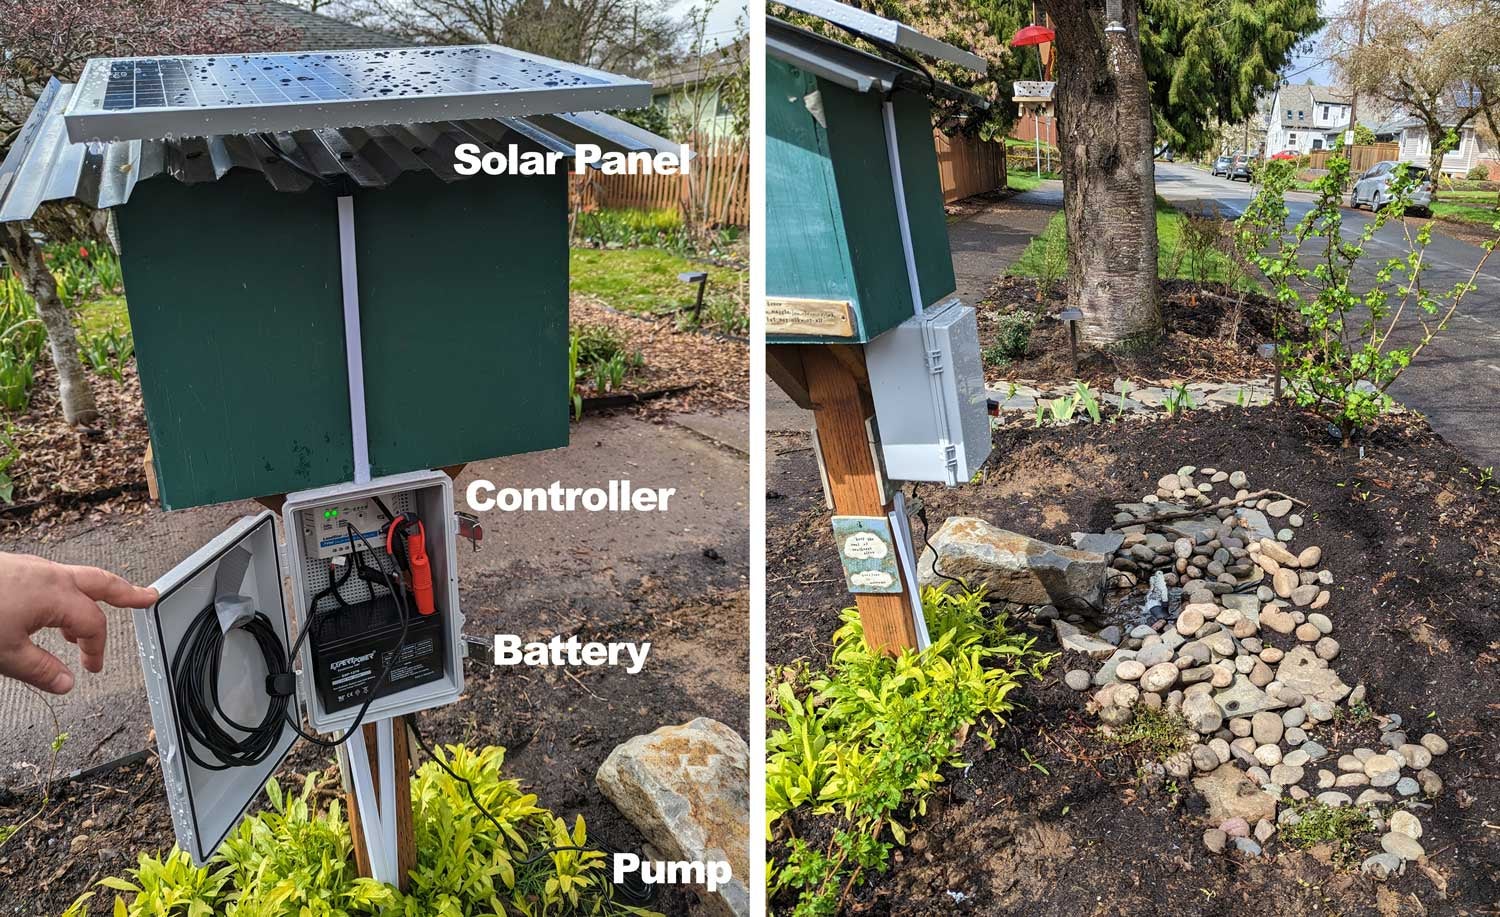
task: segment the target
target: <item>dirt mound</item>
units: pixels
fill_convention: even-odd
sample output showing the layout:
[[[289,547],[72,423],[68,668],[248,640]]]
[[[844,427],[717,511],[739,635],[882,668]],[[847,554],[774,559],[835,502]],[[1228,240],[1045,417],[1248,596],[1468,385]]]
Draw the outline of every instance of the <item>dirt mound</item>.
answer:
[[[1282,407],[1189,414],[1174,421],[998,431],[993,460],[977,485],[951,490],[921,488],[932,525],[952,515],[972,515],[1049,541],[1066,543],[1071,531],[1097,531],[1111,524],[1119,494],[1139,492],[1182,464],[1238,469],[1308,502],[1305,537],[1321,546],[1338,583],[1330,608],[1341,630],[1340,670],[1347,682],[1367,684],[1371,706],[1448,737],[1452,748],[1443,761],[1444,791],[1423,819],[1428,860],[1384,885],[1333,864],[1328,851],[1290,852],[1283,843],[1253,865],[1209,853],[1201,843],[1203,799],[1171,780],[1142,778],[1140,756],[1102,739],[1055,667],[1044,682],[1011,696],[1026,706],[999,735],[995,751],[970,743],[972,767],[951,777],[898,863],[851,896],[852,912],[878,914],[1228,914],[1233,913],[1488,914],[1500,896],[1500,779],[1500,538],[1500,489],[1418,420],[1392,421],[1345,452],[1317,420]],[[768,663],[825,665],[838,609],[847,603],[818,490],[816,466],[798,436],[773,440],[768,527]],[[1001,875],[987,868],[991,858],[1033,862]],[[1056,835],[1026,831],[1032,818]]]

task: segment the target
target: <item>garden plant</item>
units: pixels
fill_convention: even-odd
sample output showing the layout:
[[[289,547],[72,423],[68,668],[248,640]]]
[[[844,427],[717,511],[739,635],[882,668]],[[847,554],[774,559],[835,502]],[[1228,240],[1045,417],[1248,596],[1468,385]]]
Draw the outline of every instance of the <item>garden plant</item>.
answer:
[[[126,875],[106,877],[72,904],[62,917],[85,917],[103,912],[96,905],[112,898],[109,912],[118,917],[274,917],[278,915],[444,917],[485,914],[539,917],[582,915],[650,917],[654,912],[615,901],[606,853],[590,847],[582,818],[572,826],[537,804],[537,797],[501,775],[505,749],[491,746],[477,751],[453,744],[438,750],[444,762],[427,761],[412,778],[413,824],[418,859],[406,893],[356,873],[350,829],[337,799],[324,802],[318,773],[307,775],[300,793],[287,794],[274,779],[266,785],[269,807],[243,821],[209,863],[199,868],[176,846],[162,858],[143,853]]]
[[[1297,403],[1321,416],[1336,428],[1342,445],[1349,446],[1356,431],[1370,426],[1395,404],[1387,390],[1407,371],[1415,357],[1450,323],[1493,252],[1497,240],[1488,240],[1468,279],[1441,290],[1424,284],[1425,256],[1433,235],[1430,223],[1414,231],[1401,220],[1420,177],[1402,166],[1392,186],[1395,199],[1355,234],[1345,235],[1341,201],[1351,171],[1348,157],[1330,156],[1328,173],[1317,182],[1317,204],[1290,229],[1284,196],[1295,170],[1287,162],[1268,162],[1263,172],[1261,189],[1239,221],[1240,231],[1269,241],[1269,250],[1251,253],[1252,264],[1266,277],[1285,316],[1298,319],[1306,333],[1292,337],[1285,321],[1278,327],[1278,346],[1286,380]],[[1385,259],[1371,254],[1370,244],[1377,231],[1393,223],[1404,226],[1405,251]]]
[[[922,816],[946,769],[964,766],[964,743],[972,730],[990,748],[1014,705],[1008,696],[1027,680],[1041,677],[1052,657],[1033,649],[1034,639],[1011,631],[1004,614],[991,614],[981,593],[928,587],[923,593],[923,608],[933,640],[927,649],[891,656],[868,649],[856,609],[845,609],[827,673],[784,672],[776,681],[767,714],[781,725],[767,735],[766,817],[769,837],[783,840],[770,865],[769,881],[772,898],[791,902],[789,913],[802,917],[839,913],[848,895],[870,871],[884,872],[897,845],[905,844],[911,821]],[[796,834],[813,821],[819,822],[816,838]],[[794,811],[813,818],[788,818]]]

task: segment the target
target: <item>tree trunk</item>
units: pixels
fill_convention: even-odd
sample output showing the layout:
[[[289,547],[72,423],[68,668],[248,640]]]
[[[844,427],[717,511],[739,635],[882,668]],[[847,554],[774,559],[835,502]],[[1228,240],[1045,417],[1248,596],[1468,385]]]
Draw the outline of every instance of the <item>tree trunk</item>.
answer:
[[[1445,137],[1446,131],[1440,121],[1428,120],[1426,128],[1429,140],[1429,154],[1428,173],[1431,184],[1431,198],[1434,202],[1438,200],[1440,185],[1439,179],[1442,173],[1442,162],[1445,152],[1440,150],[1440,143]]]
[[[66,422],[73,425],[94,423],[99,415],[92,389],[79,356],[76,332],[69,311],[58,295],[55,281],[44,261],[41,247],[28,233],[24,223],[8,223],[9,236],[4,247],[4,255],[12,271],[20,280],[23,288],[35,301],[39,317],[46,329],[51,357],[58,374],[60,400]]]
[[[1154,341],[1162,331],[1157,278],[1158,243],[1155,222],[1153,132],[1150,96],[1139,40],[1139,0],[1123,0],[1124,32],[1106,32],[1102,4],[1088,0],[1045,0],[1044,5],[1055,26],[1059,67],[1055,100],[1061,155],[1068,248],[1067,306],[1083,311],[1083,338],[1092,344],[1134,347]]]

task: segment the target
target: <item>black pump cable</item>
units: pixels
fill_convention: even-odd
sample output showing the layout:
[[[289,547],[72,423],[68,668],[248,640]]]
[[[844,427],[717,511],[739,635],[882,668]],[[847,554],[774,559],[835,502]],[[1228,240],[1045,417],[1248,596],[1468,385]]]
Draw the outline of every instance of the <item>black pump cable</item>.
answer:
[[[194,762],[207,770],[220,771],[262,763],[274,752],[282,734],[280,723],[286,714],[290,695],[269,691],[273,680],[284,682],[292,674],[280,637],[268,616],[258,611],[246,622],[228,631],[240,631],[255,639],[266,662],[269,703],[261,722],[252,726],[239,723],[224,710],[219,693],[219,677],[226,632],[222,629],[215,605],[211,602],[194,617],[172,659],[172,690],[182,729],[186,732],[183,743],[185,753]],[[200,755],[195,743],[208,751],[213,761]],[[241,734],[232,734],[224,724]]]
[[[932,551],[933,555],[932,569],[934,574],[957,585],[961,591],[968,590],[967,585],[960,580],[943,572],[939,567],[939,554],[931,545],[928,536],[929,528],[926,503],[920,497],[917,484],[913,483],[912,488],[912,499],[918,502],[918,508],[916,514],[922,525],[922,538],[924,549]]]

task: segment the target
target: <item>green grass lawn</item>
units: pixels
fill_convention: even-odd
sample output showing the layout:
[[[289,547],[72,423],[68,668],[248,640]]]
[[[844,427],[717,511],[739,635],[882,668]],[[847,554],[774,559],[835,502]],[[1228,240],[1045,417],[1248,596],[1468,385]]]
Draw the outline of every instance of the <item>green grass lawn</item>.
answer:
[[[1048,265],[1049,259],[1054,263],[1064,254],[1066,245],[1065,215],[1059,211],[1048,223],[1042,233],[1033,238],[1021,256],[1007,271],[1009,276],[1041,279],[1049,273]],[[1057,275],[1057,270],[1051,270],[1052,275]]]
[[[1035,172],[1030,170],[1024,171],[1016,169],[1007,169],[1007,187],[1016,191],[1025,191],[1032,190],[1040,186],[1043,181],[1054,180],[1061,178],[1058,174],[1044,172],[1039,179]]]
[[[1008,150],[1015,152],[1034,152],[1036,147],[1035,141],[1031,140],[1025,140],[1007,136],[1005,139],[1005,144]],[[1058,156],[1060,151],[1055,147],[1051,147],[1054,158]],[[1051,145],[1043,142],[1043,155],[1045,156],[1047,149]]]
[[[619,311],[645,313],[669,311],[693,304],[696,293],[696,286],[676,279],[679,272],[706,270],[709,275],[704,317],[735,307],[739,300],[737,292],[743,282],[744,272],[732,269],[705,265],[657,248],[613,249],[576,248],[571,250],[571,289],[573,293],[588,295]]]
[[[1065,263],[1066,233],[1064,214],[1058,213],[1050,221],[1042,233],[1033,239],[1020,258],[1007,272],[1011,276],[1042,279],[1050,273],[1059,280],[1063,273],[1058,264]],[[1198,279],[1185,258],[1173,269],[1173,254],[1180,245],[1186,217],[1158,197],[1156,212],[1159,276],[1163,279]],[[1209,282],[1227,282],[1232,273],[1230,261],[1219,252],[1210,252],[1204,263],[1203,279]]]
[[[1445,191],[1438,192],[1438,198],[1431,207],[1435,218],[1448,221],[1490,227],[1500,220],[1500,209],[1497,205],[1500,195],[1493,191]]]
[[[1440,190],[1438,194],[1439,200],[1457,203],[1474,204],[1493,208],[1500,199],[1500,194],[1494,191],[1476,191]]]
[[[125,297],[121,295],[106,295],[86,302],[76,311],[76,324],[82,334],[89,336],[110,331],[121,333],[130,332],[130,324]]]
[[[1491,226],[1500,220],[1500,210],[1494,207],[1492,194],[1488,204],[1462,202],[1453,200],[1450,196],[1445,194],[1431,205],[1433,216],[1438,219],[1483,226]]]

